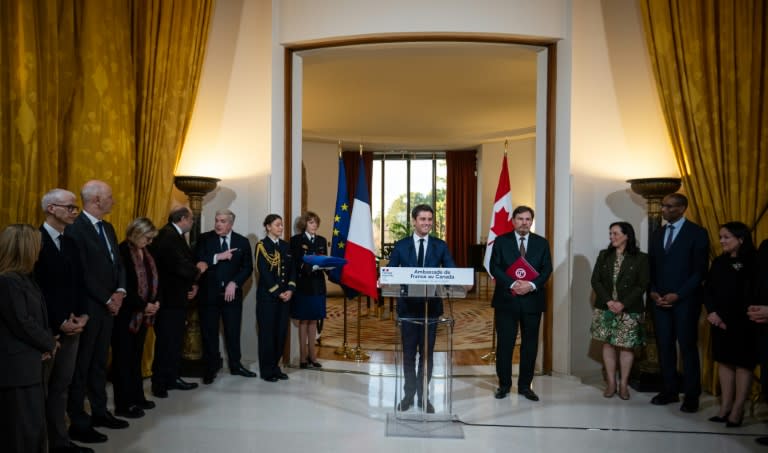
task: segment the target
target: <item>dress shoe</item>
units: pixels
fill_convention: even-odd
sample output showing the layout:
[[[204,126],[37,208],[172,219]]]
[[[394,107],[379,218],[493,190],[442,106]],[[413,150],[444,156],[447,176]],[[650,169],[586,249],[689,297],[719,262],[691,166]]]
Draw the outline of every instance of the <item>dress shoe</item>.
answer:
[[[307,364],[309,363],[304,362],[300,362],[300,368],[303,369],[307,369],[309,365]]]
[[[52,447],[50,450],[51,453],[93,453],[94,451],[93,449],[75,444],[76,443],[69,442],[68,445],[56,447]]]
[[[630,393],[628,387],[622,387],[619,392],[618,394],[620,399],[625,400],[625,401],[630,399]]]
[[[494,397],[497,399],[501,399],[505,398],[510,391],[510,387],[498,387],[496,391]]]
[[[144,410],[150,410],[155,408],[156,404],[152,401],[144,399],[144,400],[140,401],[137,404],[138,407]]]
[[[603,393],[603,396],[606,398],[611,398],[617,393],[615,387],[611,388],[608,386]]]
[[[123,409],[116,409],[115,414],[121,417],[133,419],[144,417],[145,413],[138,405],[132,405],[128,407]]]
[[[316,361],[316,360],[314,361],[310,359],[309,358],[308,362],[312,367],[317,368],[322,368],[322,364]]]
[[[708,420],[712,422],[719,423],[726,423],[728,420],[729,413],[727,413],[722,417],[718,415],[709,418]]]
[[[523,396],[527,399],[533,401],[539,401],[539,397],[536,394],[532,389],[528,388],[529,389],[518,390],[518,393]]]
[[[241,365],[237,365],[233,367],[230,367],[230,373],[233,375],[237,375],[245,377],[252,378],[257,377],[257,374],[245,368],[245,367]]]
[[[152,395],[158,398],[167,398],[168,396],[168,392],[166,387],[158,384],[152,384],[151,391]]]
[[[171,383],[167,386],[168,390],[189,390],[196,389],[199,384],[185,381],[181,378],[177,378],[176,380]]]
[[[276,377],[280,380],[288,380],[289,378],[289,376],[281,371],[276,374]]]
[[[97,427],[103,427],[113,429],[124,429],[129,427],[129,423],[125,420],[120,419],[113,416],[110,412],[106,412],[105,416],[95,416],[91,417],[92,422],[92,426]]]
[[[108,436],[97,431],[90,427],[80,429],[76,428],[70,427],[69,432],[69,437],[73,440],[85,443],[102,443],[108,441]]]
[[[760,445],[768,446],[768,437],[760,437],[755,439],[756,443],[757,443]]]
[[[404,397],[397,406],[397,411],[404,412],[410,409],[413,405],[414,401],[413,397]]]
[[[276,376],[272,376],[266,377],[262,376],[262,379],[268,382],[276,382],[280,379]]]
[[[204,375],[202,382],[206,385],[209,385],[213,383],[215,379],[215,374],[208,374]]]
[[[431,402],[428,399],[426,403],[426,408],[425,412],[431,414],[435,413],[435,411],[434,407]],[[422,400],[421,398],[417,398],[417,404],[420,409],[423,409]]]
[[[657,405],[666,405],[672,403],[679,402],[679,396],[676,394],[670,394],[662,392],[653,397],[650,404]]]
[[[732,428],[741,427],[743,423],[743,417],[742,419],[736,422],[733,422],[729,420],[727,420],[725,426],[728,428]]]
[[[682,412],[690,413],[694,413],[698,411],[699,407],[699,402],[698,398],[691,398],[685,397],[680,408]]]

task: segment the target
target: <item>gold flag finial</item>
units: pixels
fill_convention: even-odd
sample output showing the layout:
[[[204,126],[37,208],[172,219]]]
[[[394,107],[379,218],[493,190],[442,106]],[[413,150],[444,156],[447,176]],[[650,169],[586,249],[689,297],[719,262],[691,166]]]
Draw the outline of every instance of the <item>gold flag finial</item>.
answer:
[[[361,144],[363,143],[359,144],[359,151],[361,157],[363,154],[363,144]]]
[[[342,140],[338,140],[338,156],[340,160],[342,157]]]
[[[505,157],[507,155],[508,145],[508,139],[505,139],[504,146],[504,153]]]

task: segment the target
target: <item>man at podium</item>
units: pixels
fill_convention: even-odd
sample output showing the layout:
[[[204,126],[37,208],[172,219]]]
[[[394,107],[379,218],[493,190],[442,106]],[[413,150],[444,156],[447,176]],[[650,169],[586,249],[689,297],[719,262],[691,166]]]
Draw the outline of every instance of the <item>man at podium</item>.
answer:
[[[390,255],[388,267],[456,267],[445,242],[429,234],[433,226],[434,210],[430,205],[422,204],[414,207],[411,214],[414,234],[398,241]],[[423,408],[424,357],[427,357],[427,381],[431,379],[433,364],[433,355],[437,326],[436,322],[428,325],[428,344],[426,354],[424,350],[424,326],[407,322],[401,324],[404,378],[404,396],[397,406],[397,411],[405,411],[413,407],[415,395],[419,407],[429,413],[434,413],[434,408],[428,398]],[[425,314],[425,305],[423,299],[398,298],[397,311],[399,319],[423,319]],[[444,312],[441,298],[429,298],[427,302],[428,307],[427,312],[430,319],[438,318]],[[418,366],[416,362],[417,351],[419,355]]]

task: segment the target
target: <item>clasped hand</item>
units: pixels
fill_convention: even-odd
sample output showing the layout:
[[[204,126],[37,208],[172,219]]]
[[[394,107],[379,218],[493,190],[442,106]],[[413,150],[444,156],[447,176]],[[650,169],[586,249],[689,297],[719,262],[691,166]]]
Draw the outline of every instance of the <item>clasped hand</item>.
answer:
[[[624,309],[624,304],[619,301],[610,300],[606,304],[609,310],[615,314],[620,314]]]
[[[657,292],[651,292],[651,299],[655,302],[658,307],[663,308],[671,308],[674,303],[678,301],[679,297],[676,293],[668,293],[662,296]]]
[[[527,294],[533,291],[533,285],[529,281],[521,280],[516,280],[513,284],[511,290],[514,294],[519,296]]]

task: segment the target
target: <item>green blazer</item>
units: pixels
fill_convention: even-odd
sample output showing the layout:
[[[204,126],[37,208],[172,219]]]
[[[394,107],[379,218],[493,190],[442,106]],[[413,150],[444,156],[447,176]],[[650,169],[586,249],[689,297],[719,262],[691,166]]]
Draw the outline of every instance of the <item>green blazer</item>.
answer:
[[[635,255],[625,255],[616,283],[618,301],[624,304],[626,312],[638,313],[643,311],[644,303],[643,296],[649,286],[649,265],[647,253],[639,252]],[[592,287],[596,295],[595,308],[606,310],[608,301],[612,299],[613,284],[612,279],[614,263],[616,258],[616,253],[614,249],[605,249],[600,252],[594,267],[591,279]]]

